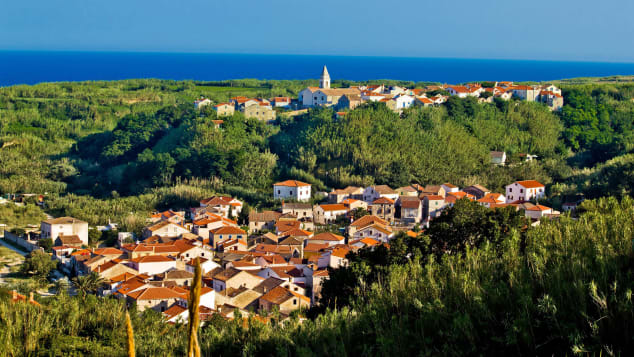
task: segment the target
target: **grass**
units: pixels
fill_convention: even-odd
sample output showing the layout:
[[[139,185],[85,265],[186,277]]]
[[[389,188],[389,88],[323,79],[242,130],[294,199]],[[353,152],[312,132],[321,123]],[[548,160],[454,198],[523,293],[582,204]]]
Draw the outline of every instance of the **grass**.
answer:
[[[16,252],[4,246],[0,246],[0,262],[6,264],[8,260],[9,262],[18,259],[22,259],[22,256]]]

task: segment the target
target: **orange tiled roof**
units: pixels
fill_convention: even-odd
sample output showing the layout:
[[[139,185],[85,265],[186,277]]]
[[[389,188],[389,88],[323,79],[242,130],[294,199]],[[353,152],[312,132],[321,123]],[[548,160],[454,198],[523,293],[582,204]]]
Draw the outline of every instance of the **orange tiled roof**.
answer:
[[[294,187],[311,186],[310,184],[295,180],[287,180],[285,181],[279,182],[274,184],[274,186],[281,186]]]
[[[392,200],[386,197],[380,197],[373,201],[373,204],[394,204],[394,200]]]
[[[93,254],[98,255],[120,255],[125,254],[121,250],[111,247],[107,247],[105,248],[101,248],[93,249]]]
[[[344,246],[336,246],[336,247],[332,249],[331,255],[341,258],[345,258],[346,256],[350,251],[350,250],[348,247]]]
[[[325,211],[347,211],[347,207],[345,205],[341,204],[323,204],[319,206]]]
[[[174,261],[173,259],[160,255],[148,255],[150,256],[145,256],[136,258],[131,260],[132,262],[139,263],[147,263],[166,262],[170,262]]]
[[[237,234],[246,235],[246,232],[240,228],[234,227],[228,226],[230,227],[224,226],[226,227],[221,227],[212,231],[214,235],[215,234]]]
[[[377,223],[384,225],[388,225],[388,222],[376,216],[371,215],[367,215],[362,217],[351,223],[351,226],[356,227],[364,227],[372,224]]]
[[[516,183],[526,188],[533,188],[544,187],[544,185],[539,182],[535,180],[525,180],[523,181],[517,181]]]
[[[345,237],[329,232],[324,232],[322,233],[316,234],[311,240],[333,241],[336,241],[340,242],[345,240]]]
[[[147,287],[149,288],[142,289],[129,293],[128,296],[135,300],[161,300],[173,298],[187,298],[186,294],[177,291],[173,289],[162,287]]]
[[[259,298],[268,301],[276,305],[282,304],[283,303],[294,297],[299,298],[309,303],[310,299],[307,297],[293,292],[281,286],[277,286]]]
[[[546,206],[540,205],[536,205],[534,206],[529,208],[526,210],[533,211],[545,211],[550,210],[552,209]]]

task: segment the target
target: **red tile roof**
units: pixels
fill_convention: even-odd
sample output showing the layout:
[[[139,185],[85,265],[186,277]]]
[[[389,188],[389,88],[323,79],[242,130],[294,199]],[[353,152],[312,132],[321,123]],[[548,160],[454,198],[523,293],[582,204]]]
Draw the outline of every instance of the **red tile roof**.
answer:
[[[179,298],[187,299],[187,294],[179,292],[173,289],[162,287],[147,287],[149,288],[142,289],[129,293],[128,296],[135,300],[162,300],[174,298],[174,299]]]
[[[386,197],[380,197],[372,202],[374,203],[372,204],[394,204],[394,200],[392,200]]]
[[[346,206],[343,204],[323,204],[319,206],[325,211],[346,211],[348,210]]]
[[[173,262],[174,260],[170,258],[160,255],[148,255],[150,256],[145,256],[133,259],[130,261],[137,263],[148,263],[167,262]]]
[[[516,183],[526,188],[535,188],[544,187],[544,185],[539,182],[535,180],[525,180],[523,181],[517,181]]]
[[[212,231],[214,235],[215,234],[237,234],[246,235],[246,232],[240,228],[234,227],[228,226],[230,227],[221,227]]]
[[[357,227],[364,227],[372,224],[377,223],[384,225],[388,225],[388,222],[376,216],[371,215],[367,215],[360,218],[353,222],[352,222],[350,226]]]
[[[324,232],[322,233],[317,234],[310,240],[314,241],[316,240],[329,241],[334,241],[341,242],[345,240],[345,237],[329,232]]]
[[[294,187],[311,186],[310,184],[295,180],[286,180],[286,181],[275,183],[274,186],[281,186]]]
[[[534,206],[529,208],[526,210],[533,211],[545,211],[550,210],[552,209],[546,206],[540,205],[536,205]]]

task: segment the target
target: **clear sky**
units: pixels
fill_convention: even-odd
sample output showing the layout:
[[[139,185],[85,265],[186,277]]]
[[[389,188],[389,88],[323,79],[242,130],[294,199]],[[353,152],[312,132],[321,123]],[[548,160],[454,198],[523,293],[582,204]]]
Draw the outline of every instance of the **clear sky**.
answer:
[[[71,50],[254,53],[483,58],[634,62],[634,0],[533,0],[527,1],[505,0],[378,0],[326,0],[316,1],[286,0],[104,0],[3,0],[0,6],[0,50]]]

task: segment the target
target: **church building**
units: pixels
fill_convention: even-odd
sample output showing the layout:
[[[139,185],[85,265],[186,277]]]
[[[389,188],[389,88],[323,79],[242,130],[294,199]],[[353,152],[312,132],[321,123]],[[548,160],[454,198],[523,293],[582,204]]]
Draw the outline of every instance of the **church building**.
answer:
[[[324,66],[322,72],[319,82],[319,87],[309,87],[301,91],[298,98],[299,103],[304,107],[327,106],[337,106],[340,98],[345,95],[360,95],[360,90],[356,88],[331,88],[331,79],[326,66]]]

